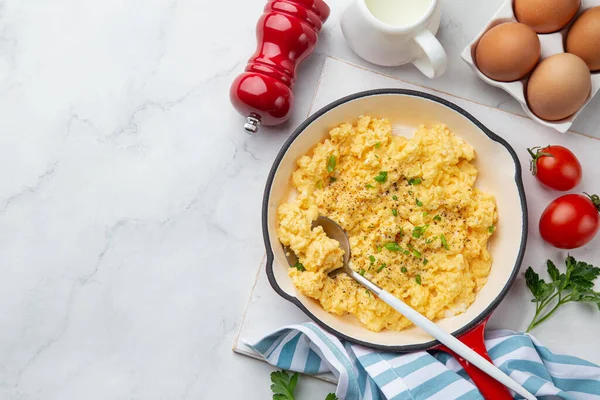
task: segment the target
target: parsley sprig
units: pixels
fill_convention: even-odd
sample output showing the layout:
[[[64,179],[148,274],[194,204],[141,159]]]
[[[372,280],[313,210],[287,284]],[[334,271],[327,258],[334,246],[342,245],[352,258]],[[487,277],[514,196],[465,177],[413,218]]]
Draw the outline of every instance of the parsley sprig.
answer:
[[[273,393],[273,400],[294,400],[294,393],[299,377],[298,373],[294,373],[293,375],[289,375],[287,372],[283,371],[278,371],[272,372],[270,376],[272,383],[270,387]]]
[[[272,384],[270,388],[273,393],[272,400],[295,400],[294,393],[296,387],[299,379],[299,374],[295,373],[291,375],[287,372],[283,370],[272,372],[270,375]],[[329,393],[325,399],[326,400],[339,400],[334,393]]]
[[[536,310],[535,315],[527,330],[528,333],[534,328],[549,318],[563,305],[570,302],[584,302],[595,303],[600,310],[600,292],[593,291],[594,285],[594,281],[600,274],[600,268],[594,266],[585,262],[575,260],[573,256],[568,256],[565,261],[566,267],[566,272],[562,274],[551,260],[547,260],[547,270],[552,282],[547,282],[538,275],[530,266],[525,273],[526,283],[535,298],[531,301],[536,303]],[[552,303],[554,305],[548,312],[548,308]]]

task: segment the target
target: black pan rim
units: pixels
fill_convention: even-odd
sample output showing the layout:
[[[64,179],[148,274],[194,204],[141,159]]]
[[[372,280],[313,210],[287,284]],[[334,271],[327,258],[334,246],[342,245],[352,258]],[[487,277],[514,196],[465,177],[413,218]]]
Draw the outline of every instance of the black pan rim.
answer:
[[[522,176],[522,170],[519,158],[510,144],[485,126],[478,120],[465,110],[453,103],[440,97],[419,91],[403,89],[386,88],[363,91],[339,99],[325,106],[307,118],[290,136],[283,145],[276,157],[268,176],[263,197],[262,212],[262,218],[263,238],[266,250],[266,273],[270,284],[277,294],[294,304],[322,328],[341,339],[372,349],[391,352],[411,352],[431,349],[442,344],[436,340],[424,343],[411,345],[383,345],[362,341],[344,334],[326,324],[309,311],[300,301],[297,297],[289,295],[278,285],[273,272],[274,253],[270,243],[267,218],[270,194],[274,178],[283,157],[296,138],[311,124],[320,117],[331,110],[345,103],[364,97],[383,95],[400,95],[418,97],[439,103],[462,115],[475,125],[492,140],[502,145],[509,153],[513,160],[515,168],[515,182],[519,194],[522,211],[522,233],[519,252],[511,275],[499,294],[477,317],[460,329],[452,333],[454,337],[459,337],[473,329],[489,317],[508,293],[518,274],[523,260],[527,241],[528,229],[528,211]]]

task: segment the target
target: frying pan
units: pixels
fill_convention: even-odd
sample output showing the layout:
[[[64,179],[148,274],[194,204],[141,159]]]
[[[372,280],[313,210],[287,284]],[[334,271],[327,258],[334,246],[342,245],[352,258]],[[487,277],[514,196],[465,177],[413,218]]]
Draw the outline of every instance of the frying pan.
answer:
[[[288,275],[289,266],[277,235],[277,207],[288,199],[292,190],[291,179],[298,158],[308,153],[328,136],[329,130],[343,122],[351,122],[361,115],[389,118],[395,134],[410,136],[419,124],[444,123],[459,137],[465,140],[474,147],[477,155],[474,164],[479,171],[476,187],[495,196],[498,210],[498,223],[490,244],[490,251],[494,260],[487,283],[477,295],[474,302],[465,313],[435,321],[442,327],[488,359],[483,337],[486,324],[491,314],[506,295],[519,270],[524,253],[527,235],[527,209],[519,159],[509,144],[460,107],[444,99],[422,92],[398,89],[381,89],[357,93],[333,102],[315,113],[297,128],[283,146],[275,160],[267,180],[263,202],[262,224],[267,256],[266,271],[270,284],[279,295],[297,306],[320,326],[340,338],[366,347],[389,352],[409,352],[435,349],[450,352],[420,328],[412,327],[399,332],[388,331],[378,332],[369,331],[352,316],[335,316],[324,311],[317,300],[306,297],[297,291]],[[457,357],[486,399],[500,400],[512,398],[506,388],[476,368]]]

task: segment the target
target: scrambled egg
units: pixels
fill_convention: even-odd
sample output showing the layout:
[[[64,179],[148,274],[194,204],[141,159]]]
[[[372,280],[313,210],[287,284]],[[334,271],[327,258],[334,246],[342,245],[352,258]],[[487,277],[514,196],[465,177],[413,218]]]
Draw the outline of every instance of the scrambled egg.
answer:
[[[420,126],[412,139],[392,135],[389,120],[362,116],[353,124],[345,123],[331,130],[330,137],[315,147],[311,154],[302,157],[297,161],[298,169],[293,173],[292,182],[298,193],[296,198],[280,205],[278,209],[278,235],[281,242],[292,249],[299,258],[299,263],[288,272],[300,293],[318,300],[325,310],[336,315],[354,314],[370,331],[401,330],[411,325],[409,321],[344,273],[331,277],[327,274],[342,265],[343,252],[338,242],[327,237],[321,227],[311,228],[311,223],[320,215],[327,216],[340,224],[349,235],[351,247],[351,268],[399,298],[432,320],[452,316],[465,311],[487,280],[492,262],[487,246],[497,219],[495,198],[474,188],[478,170],[470,163],[475,157],[474,148],[456,136],[444,125]]]

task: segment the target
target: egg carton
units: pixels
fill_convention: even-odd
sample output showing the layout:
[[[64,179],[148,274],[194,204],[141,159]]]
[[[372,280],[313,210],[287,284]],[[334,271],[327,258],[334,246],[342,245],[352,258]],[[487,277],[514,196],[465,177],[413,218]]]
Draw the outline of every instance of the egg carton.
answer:
[[[561,133],[565,133],[571,126],[578,115],[600,89],[600,72],[592,72],[592,86],[590,94],[582,107],[573,115],[558,121],[549,121],[539,118],[532,112],[527,103],[525,93],[530,74],[520,80],[512,82],[503,82],[492,80],[481,72],[475,64],[475,50],[480,40],[485,33],[496,25],[508,22],[518,22],[513,9],[514,0],[506,0],[500,8],[473,41],[463,50],[461,57],[466,62],[479,78],[490,85],[503,89],[518,101],[527,115],[540,124],[552,128]],[[600,0],[582,0],[581,6],[576,17],[563,29],[557,32],[546,34],[538,34],[541,45],[541,59],[547,58],[552,55],[565,52],[564,45],[569,29],[579,15],[589,8],[600,6]]]

